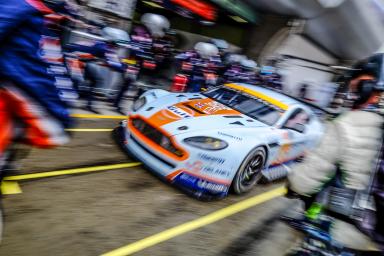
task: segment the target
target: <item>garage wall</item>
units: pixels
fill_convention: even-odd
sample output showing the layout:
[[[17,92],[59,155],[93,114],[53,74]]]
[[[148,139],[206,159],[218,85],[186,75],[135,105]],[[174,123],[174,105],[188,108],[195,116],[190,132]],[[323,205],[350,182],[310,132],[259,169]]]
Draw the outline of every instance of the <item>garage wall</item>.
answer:
[[[275,15],[271,15],[263,14],[261,17],[261,23],[255,26],[248,30],[246,37],[246,44],[244,48],[244,53],[251,58],[259,61],[259,57],[264,48],[268,46],[271,42],[270,43],[271,38],[281,30],[286,28],[289,18],[281,16]]]
[[[327,66],[331,65],[335,65],[339,62],[337,59],[302,36],[297,34],[290,34],[282,41],[276,49],[269,53],[273,56],[283,56],[282,60],[278,64],[278,68],[280,69],[283,76],[284,91],[292,95],[297,96],[303,84],[307,84],[309,91],[307,96],[320,105],[324,105],[327,100],[334,91],[335,89],[331,82],[334,76],[333,71]]]

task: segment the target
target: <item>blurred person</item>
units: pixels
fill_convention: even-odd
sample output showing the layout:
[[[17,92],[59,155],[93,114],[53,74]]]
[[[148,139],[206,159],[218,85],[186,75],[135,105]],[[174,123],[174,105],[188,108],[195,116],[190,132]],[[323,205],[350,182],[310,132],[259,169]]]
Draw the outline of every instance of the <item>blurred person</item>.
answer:
[[[299,98],[305,100],[307,99],[308,89],[309,85],[307,83],[303,83],[300,87],[298,95]]]
[[[223,63],[219,55],[219,50],[214,44],[202,42],[198,42],[194,47],[194,50],[187,51],[176,56],[175,59],[181,63],[181,71],[187,75],[188,75],[188,86],[187,90],[191,92],[197,92],[208,87],[209,86],[213,86],[217,84],[218,80],[217,71],[223,67]]]
[[[63,89],[70,88],[71,84],[67,82],[65,88],[59,88],[66,71],[62,58],[61,46],[56,23],[62,17],[55,17],[62,6],[63,1],[21,0],[0,1],[0,142],[0,180],[4,177],[6,169],[8,170],[14,154],[10,147],[16,143],[21,143],[42,148],[51,148],[69,142],[69,134],[64,130],[73,124],[66,104],[67,95]]]
[[[226,60],[231,53],[229,51],[229,45],[227,41],[226,40],[213,38],[214,39],[210,39],[209,42],[210,43],[214,44],[218,49],[219,50],[218,57],[220,57],[221,62],[225,62],[223,61]],[[222,77],[226,71],[226,65],[221,65],[217,72],[220,77]]]
[[[293,167],[288,178],[288,196],[297,195],[304,201],[307,212],[312,210],[313,205],[321,205],[325,213],[334,219],[330,232],[334,240],[347,248],[363,252],[384,248],[384,239],[378,240],[372,236],[367,236],[359,224],[358,219],[354,219],[354,214],[346,214],[354,209],[365,210],[356,207],[368,203],[367,197],[360,196],[372,189],[372,179],[376,170],[375,165],[383,138],[383,127],[384,119],[378,106],[384,87],[383,53],[372,57],[358,65],[357,71],[353,71],[349,84],[349,98],[353,102],[352,110],[344,113],[326,124],[326,129],[321,142],[315,150],[307,154],[303,162]],[[376,212],[377,219],[384,218]]]
[[[145,75],[149,83],[157,84],[156,78],[159,78],[164,69],[169,67],[172,60],[173,44],[170,35],[170,23],[168,19],[162,15],[150,13],[145,13],[140,18],[141,25],[136,27],[132,36],[132,43],[138,45],[140,50],[139,52],[132,51],[132,54],[139,59],[141,67],[141,74]],[[140,29],[141,31],[137,33]]]
[[[105,41],[97,41],[91,45],[70,44],[65,47],[67,51],[87,53],[92,54],[85,63],[84,74],[84,80],[88,81],[88,90],[84,93],[87,103],[86,110],[96,113],[100,113],[93,107],[95,90],[101,81],[101,75],[98,66],[105,66],[124,75],[128,66],[121,61],[118,55],[118,43],[124,43],[130,41],[129,35],[124,31],[119,29],[108,27],[102,28],[102,35]],[[114,105],[117,111],[122,112],[119,105],[124,92],[128,90],[132,82],[130,78],[126,76],[124,76],[123,84],[120,88],[120,91],[114,101]]]
[[[238,82],[252,84],[257,84],[256,68],[257,66],[256,62],[253,61],[248,59],[244,56],[245,58],[243,59],[240,54],[239,58],[235,56],[231,59],[235,59],[234,60],[230,66],[226,71],[224,74],[225,82]]]

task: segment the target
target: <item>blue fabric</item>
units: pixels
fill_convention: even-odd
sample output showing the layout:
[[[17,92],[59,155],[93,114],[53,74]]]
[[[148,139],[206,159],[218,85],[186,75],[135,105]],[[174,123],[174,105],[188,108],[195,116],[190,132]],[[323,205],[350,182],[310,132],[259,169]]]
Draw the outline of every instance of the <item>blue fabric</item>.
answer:
[[[55,85],[55,78],[53,74],[48,71],[49,65],[41,56],[43,53],[41,48],[44,36],[51,35],[44,23],[44,17],[45,13],[30,4],[25,0],[8,0],[0,2],[0,79],[10,81],[39,102],[42,106],[62,123],[64,127],[70,126],[71,121],[65,104],[59,96],[59,91]],[[40,4],[39,0],[31,0]]]

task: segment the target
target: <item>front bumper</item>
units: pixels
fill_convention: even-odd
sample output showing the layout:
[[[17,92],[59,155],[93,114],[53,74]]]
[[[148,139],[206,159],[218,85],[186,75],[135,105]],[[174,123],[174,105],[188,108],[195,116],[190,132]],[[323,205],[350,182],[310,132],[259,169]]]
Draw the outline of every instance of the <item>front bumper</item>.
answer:
[[[122,121],[119,126],[114,129],[114,137],[117,143],[121,148],[125,152],[130,156],[142,162],[145,167],[162,179],[172,184],[193,197],[203,200],[219,199],[224,197],[228,194],[229,186],[221,184],[193,175],[193,173],[183,170],[182,163],[176,163],[154,151],[146,147],[146,145],[140,141],[127,131],[125,121]]]

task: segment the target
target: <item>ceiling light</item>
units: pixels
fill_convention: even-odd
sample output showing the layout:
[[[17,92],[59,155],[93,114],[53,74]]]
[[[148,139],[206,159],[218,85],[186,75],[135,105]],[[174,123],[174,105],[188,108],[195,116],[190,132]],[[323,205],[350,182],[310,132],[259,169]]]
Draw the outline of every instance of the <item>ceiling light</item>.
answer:
[[[242,23],[247,23],[249,22],[244,19],[238,16],[232,16],[230,15],[228,16],[237,22]]]
[[[157,8],[163,8],[161,9],[165,8],[153,2],[147,1],[142,1],[143,3],[152,7]]]

